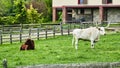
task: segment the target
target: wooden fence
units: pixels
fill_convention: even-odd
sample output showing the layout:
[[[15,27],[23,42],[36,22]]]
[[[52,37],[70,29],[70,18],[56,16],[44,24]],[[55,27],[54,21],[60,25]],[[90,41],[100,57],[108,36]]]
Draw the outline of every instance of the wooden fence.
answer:
[[[88,24],[91,24],[89,23],[88,22],[86,27],[86,24],[85,23],[81,25],[82,24],[77,23],[79,24],[71,23],[73,24],[64,24],[58,23],[60,24],[24,24],[10,25],[5,26],[7,25],[1,25],[0,28],[0,44],[6,43],[10,43],[12,44],[14,42],[19,42],[17,41],[21,42],[26,39],[29,38],[39,40],[40,38],[44,38],[47,39],[49,37],[55,37],[56,35],[60,35],[69,34],[67,35],[71,34],[72,30],[76,28],[84,28],[88,27]]]

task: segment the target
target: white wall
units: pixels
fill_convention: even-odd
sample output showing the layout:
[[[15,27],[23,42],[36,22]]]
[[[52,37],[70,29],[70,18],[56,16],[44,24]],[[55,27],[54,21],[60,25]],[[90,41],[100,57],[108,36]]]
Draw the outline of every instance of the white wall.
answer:
[[[120,0],[113,0],[113,4],[116,5],[120,5]]]
[[[72,5],[78,5],[78,0],[53,0],[53,7],[62,7],[64,5],[69,5],[67,6]]]
[[[77,6],[78,4],[78,0],[53,0],[52,2],[54,3],[52,4],[54,8],[55,7],[58,7],[67,6],[65,5],[70,6]],[[88,0],[88,4],[86,5],[102,5],[102,0]],[[111,4],[116,5],[120,5],[120,0],[113,0],[113,3]],[[110,5],[109,3],[108,5]]]
[[[101,5],[102,4],[102,0],[88,0],[88,5]]]

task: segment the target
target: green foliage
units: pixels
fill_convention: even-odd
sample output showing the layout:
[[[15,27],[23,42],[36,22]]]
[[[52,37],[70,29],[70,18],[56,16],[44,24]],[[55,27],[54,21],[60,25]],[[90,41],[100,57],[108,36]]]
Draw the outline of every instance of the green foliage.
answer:
[[[88,63],[105,62],[120,62],[120,48],[119,44],[120,44],[119,40],[120,36],[120,33],[114,33],[116,34],[111,34],[103,36],[102,35],[100,41],[95,44],[95,48],[93,49],[90,48],[90,42],[88,41],[79,41],[79,43],[78,50],[74,50],[76,49],[72,46],[71,40],[72,42],[72,35],[66,36],[68,35],[61,36],[57,36],[54,38],[48,38],[47,40],[45,39],[41,39],[37,41],[35,41],[35,50],[21,51],[19,49],[22,43],[7,44],[1,45],[0,46],[0,65],[2,65],[2,60],[6,58],[8,61],[8,68],[12,68],[16,66],[27,65],[31,65],[48,64],[67,64],[72,63],[76,64],[83,63]]]
[[[52,0],[32,0],[31,3],[32,3],[34,8],[38,11],[38,14],[39,12],[41,16],[39,22],[43,23],[46,22],[52,21]]]
[[[58,15],[59,16],[58,21],[62,21],[62,12],[59,12]]]
[[[11,12],[12,8],[12,3],[13,5],[12,0],[6,0],[8,1],[2,0],[0,0],[0,16],[7,15]],[[6,13],[7,13],[7,14],[6,15]]]
[[[33,23],[39,23],[40,18],[42,14],[38,13],[36,9],[33,8],[32,3],[30,6],[30,9],[27,10],[28,15],[27,13],[28,18],[28,22]]]
[[[12,12],[13,6],[12,8],[13,2],[12,0],[6,0],[8,1],[2,0],[0,0],[0,24],[12,24],[14,20],[14,17],[10,16],[10,13]]]
[[[3,16],[5,17],[0,17],[0,25],[7,24],[14,24],[15,20],[15,17],[11,16]]]
[[[18,0],[14,1],[14,12],[16,13],[15,18],[16,16],[16,20],[15,23],[26,23],[27,21],[27,11],[25,5],[25,1],[23,0]]]
[[[52,20],[52,0],[45,0],[45,1],[47,8],[47,15],[48,13],[47,18],[49,20],[47,21]]]
[[[6,0],[8,1],[1,0],[0,5],[0,24],[9,24],[24,23],[41,23],[45,22],[52,21],[52,0]],[[33,7],[31,10],[30,5],[31,3],[33,6]]]

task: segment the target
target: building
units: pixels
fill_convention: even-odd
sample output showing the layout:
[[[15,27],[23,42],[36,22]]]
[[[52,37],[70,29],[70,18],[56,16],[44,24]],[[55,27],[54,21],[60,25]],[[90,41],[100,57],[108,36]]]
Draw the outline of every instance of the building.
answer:
[[[53,21],[56,21],[58,18],[58,12],[62,12],[62,21],[65,22],[75,20],[80,20],[84,19],[84,21],[109,21],[116,22],[120,22],[120,0],[54,0],[52,1],[53,15]]]

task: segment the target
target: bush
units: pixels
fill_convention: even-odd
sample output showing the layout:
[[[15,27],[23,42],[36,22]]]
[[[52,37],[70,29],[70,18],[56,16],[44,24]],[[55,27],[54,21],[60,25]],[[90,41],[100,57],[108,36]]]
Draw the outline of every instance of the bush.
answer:
[[[11,16],[3,16],[5,17],[0,17],[0,25],[3,25],[14,24],[15,20],[15,17]]]

